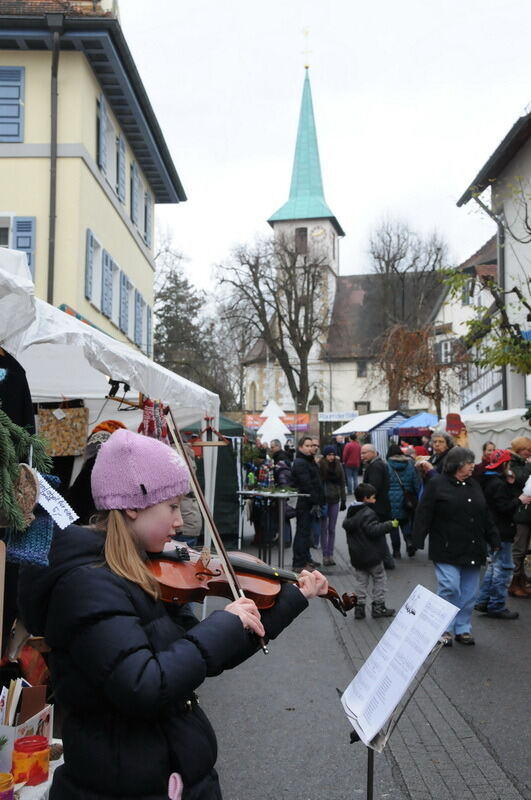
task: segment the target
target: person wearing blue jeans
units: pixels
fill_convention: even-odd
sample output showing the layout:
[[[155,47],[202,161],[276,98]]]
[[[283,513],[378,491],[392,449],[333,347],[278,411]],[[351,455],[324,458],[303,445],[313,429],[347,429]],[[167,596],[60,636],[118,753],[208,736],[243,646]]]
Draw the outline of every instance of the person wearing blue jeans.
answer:
[[[413,545],[418,549],[424,549],[425,538],[429,535],[429,557],[434,563],[439,596],[454,604],[459,610],[452,624],[442,637],[445,647],[452,646],[453,640],[464,645],[475,645],[471,630],[472,613],[480,582],[480,569],[486,560],[488,545],[494,553],[500,548],[500,538],[481,488],[477,482],[471,479],[475,460],[474,453],[467,448],[453,447],[447,455],[443,472],[428,482],[416,511],[412,540]]]
[[[438,595],[460,609],[447,633],[461,637],[465,635],[470,636],[472,611],[476,600],[480,582],[480,567],[463,567],[440,562],[434,564],[438,587]]]
[[[347,490],[349,494],[354,494],[355,489],[358,485],[359,471],[359,467],[354,467],[344,466],[345,478],[346,480]]]
[[[493,553],[484,575],[475,607],[479,612],[486,612],[488,616],[505,619],[515,619],[519,616],[517,612],[510,611],[506,606],[507,591],[512,579],[514,564],[512,557],[512,542],[502,541],[500,549]]]
[[[345,510],[346,506],[345,478],[343,468],[333,445],[328,445],[323,448],[323,456],[319,462],[319,468],[325,496],[326,503],[321,521],[321,543],[324,566],[335,566],[334,558],[335,530],[339,510]]]
[[[512,552],[512,544],[515,537],[516,528],[513,517],[519,506],[519,499],[515,495],[510,474],[510,464],[512,453],[508,450],[496,450],[489,455],[490,461],[479,478],[489,509],[501,537],[501,548],[492,553],[490,562],[485,572],[475,607],[476,610],[494,618],[508,620],[519,618],[519,614],[507,608],[506,603],[508,591],[513,575],[514,566]]]
[[[348,494],[353,494],[359,482],[358,477],[361,464],[361,447],[358,441],[355,433],[350,435],[349,440],[345,445],[342,452],[341,457],[345,474]]]

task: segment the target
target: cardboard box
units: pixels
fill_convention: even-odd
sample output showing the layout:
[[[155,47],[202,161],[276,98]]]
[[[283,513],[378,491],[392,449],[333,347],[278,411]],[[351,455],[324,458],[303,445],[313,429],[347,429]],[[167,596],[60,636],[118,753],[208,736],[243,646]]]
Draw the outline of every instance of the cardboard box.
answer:
[[[11,771],[11,764],[14,741],[18,738],[26,736],[39,735],[47,736],[49,742],[52,742],[53,724],[53,705],[48,704],[40,711],[24,722],[16,726],[0,725],[0,772],[6,773]]]

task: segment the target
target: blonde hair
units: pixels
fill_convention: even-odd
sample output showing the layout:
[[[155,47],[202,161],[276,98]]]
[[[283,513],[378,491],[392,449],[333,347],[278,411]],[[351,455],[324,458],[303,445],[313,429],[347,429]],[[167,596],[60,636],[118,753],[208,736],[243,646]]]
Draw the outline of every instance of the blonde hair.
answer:
[[[135,583],[154,599],[158,599],[160,595],[159,587],[157,581],[149,571],[142,559],[136,544],[121,511],[112,509],[99,525],[105,529],[106,533],[104,552],[106,564],[114,573]]]
[[[521,436],[512,440],[510,444],[512,450],[517,453],[521,450],[528,448],[531,448],[531,440],[529,437]]]

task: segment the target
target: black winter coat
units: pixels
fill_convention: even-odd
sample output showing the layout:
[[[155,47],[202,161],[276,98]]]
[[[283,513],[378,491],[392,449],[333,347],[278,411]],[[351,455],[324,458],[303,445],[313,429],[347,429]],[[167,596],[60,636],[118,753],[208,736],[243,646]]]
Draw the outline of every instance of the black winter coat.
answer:
[[[220,800],[221,795],[214,767],[217,753],[216,737],[206,715],[194,700],[194,692],[204,679],[236,665],[257,651],[257,640],[244,629],[238,616],[218,610],[199,623],[187,606],[169,605],[153,599],[136,584],[118,576],[103,564],[104,534],[92,529],[72,526],[55,534],[47,567],[27,567],[21,570],[19,606],[26,626],[32,633],[44,634],[51,649],[50,664],[57,701],[64,710],[63,739],[65,762],[55,773],[49,800],[167,800],[168,778],[173,771],[181,774],[185,786],[183,800]],[[261,614],[268,638],[274,637],[308,605],[306,599],[294,585],[284,585],[277,605]]]
[[[531,463],[527,461],[517,454],[511,451],[510,469],[511,469],[515,476],[515,482],[513,485],[513,494],[518,497],[521,494],[528,477],[531,475]]]
[[[495,471],[485,470],[479,482],[482,488],[493,519],[502,541],[513,542],[517,528],[512,518],[520,505],[518,498],[514,496],[512,486],[507,483],[504,476]]]
[[[343,522],[343,527],[346,531],[347,541],[351,563],[356,569],[365,570],[375,566],[384,560],[388,553],[384,535],[392,530],[391,522],[380,522],[377,515],[371,506],[364,503],[349,506],[346,517]]]
[[[305,455],[299,449],[292,465],[292,484],[301,493],[308,494],[310,497],[302,497],[298,498],[297,503],[298,508],[317,505],[322,506],[325,502],[325,498],[320,473],[319,467],[315,460],[313,455]]]
[[[368,483],[375,487],[376,491],[376,502],[373,507],[380,521],[391,520],[391,506],[389,496],[389,477],[386,463],[381,458],[377,457],[366,466],[363,476],[363,482]]]
[[[477,482],[471,479],[459,482],[454,476],[444,473],[428,482],[416,511],[412,538],[414,546],[423,550],[425,537],[429,534],[429,556],[432,561],[460,566],[479,566],[485,562],[487,553],[487,543],[494,548],[498,547],[500,542],[498,532],[494,524],[481,488]]]

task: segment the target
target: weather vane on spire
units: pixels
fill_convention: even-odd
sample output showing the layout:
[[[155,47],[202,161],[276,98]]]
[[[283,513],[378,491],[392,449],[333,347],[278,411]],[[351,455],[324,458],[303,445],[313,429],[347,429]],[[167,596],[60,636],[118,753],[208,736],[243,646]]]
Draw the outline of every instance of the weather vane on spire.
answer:
[[[305,49],[301,52],[305,57],[305,63],[304,65],[305,69],[309,69],[309,59],[308,57],[312,51],[308,48],[309,42],[309,38],[310,30],[306,26],[302,32],[304,37],[304,41]]]

